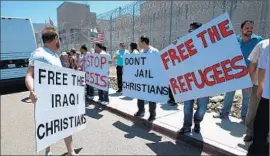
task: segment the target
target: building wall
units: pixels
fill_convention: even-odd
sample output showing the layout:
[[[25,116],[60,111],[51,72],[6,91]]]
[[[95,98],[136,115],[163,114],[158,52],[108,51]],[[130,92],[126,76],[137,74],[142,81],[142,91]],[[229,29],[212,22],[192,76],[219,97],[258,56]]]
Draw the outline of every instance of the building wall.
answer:
[[[60,35],[62,39],[62,49],[64,50],[74,48],[79,49],[79,48],[82,44],[86,44],[90,49],[91,44],[90,43],[90,29],[96,26],[96,14],[91,12],[90,13],[90,9],[89,5],[82,4],[70,2],[63,2],[57,9],[57,15],[58,27]]]

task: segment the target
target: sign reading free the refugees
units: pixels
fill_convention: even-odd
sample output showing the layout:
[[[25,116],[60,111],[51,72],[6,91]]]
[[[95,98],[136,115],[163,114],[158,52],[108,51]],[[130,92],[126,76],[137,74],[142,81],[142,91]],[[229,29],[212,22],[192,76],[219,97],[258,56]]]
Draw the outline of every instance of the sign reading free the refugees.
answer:
[[[64,138],[71,135],[81,130],[86,128],[85,107],[85,72],[73,70],[73,69],[52,66],[41,62],[35,61],[34,66],[34,88],[38,98],[35,107],[35,124],[36,148],[37,152],[38,152]]]
[[[241,51],[240,46],[231,22],[227,13],[226,13],[205,24],[199,28],[179,39],[176,44],[171,44],[160,52],[160,60],[162,63],[162,74],[166,76],[172,90],[173,95],[177,101],[184,101],[197,98],[214,95],[220,93],[251,87],[252,83]]]

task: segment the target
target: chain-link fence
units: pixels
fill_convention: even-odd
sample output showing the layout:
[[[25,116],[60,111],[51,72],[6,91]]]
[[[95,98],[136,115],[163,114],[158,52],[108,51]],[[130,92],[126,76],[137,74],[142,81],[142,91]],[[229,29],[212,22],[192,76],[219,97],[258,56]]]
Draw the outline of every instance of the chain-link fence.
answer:
[[[252,1],[234,0],[212,0],[210,1],[137,1],[123,7],[120,7],[105,13],[97,16],[97,27],[102,31],[104,31],[105,42],[104,43],[110,52],[117,50],[120,42],[124,42],[128,44],[131,42],[136,42],[141,35],[147,35],[150,39],[150,44],[159,49],[160,50],[167,46],[171,41],[186,34],[189,27],[189,24],[195,21],[205,23],[227,11],[230,16],[236,32],[238,35],[240,32],[240,24],[245,20],[252,20],[255,22],[254,33],[255,33],[264,37],[269,37],[269,32],[270,28],[269,23],[269,10],[268,5],[269,1],[256,0]]]

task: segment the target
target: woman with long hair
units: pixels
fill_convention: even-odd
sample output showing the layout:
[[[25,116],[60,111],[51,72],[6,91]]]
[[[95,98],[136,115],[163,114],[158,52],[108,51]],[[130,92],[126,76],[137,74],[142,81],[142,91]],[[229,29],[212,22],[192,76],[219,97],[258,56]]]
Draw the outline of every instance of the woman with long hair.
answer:
[[[139,54],[139,52],[137,44],[132,42],[131,44],[130,42],[130,53],[135,54]]]

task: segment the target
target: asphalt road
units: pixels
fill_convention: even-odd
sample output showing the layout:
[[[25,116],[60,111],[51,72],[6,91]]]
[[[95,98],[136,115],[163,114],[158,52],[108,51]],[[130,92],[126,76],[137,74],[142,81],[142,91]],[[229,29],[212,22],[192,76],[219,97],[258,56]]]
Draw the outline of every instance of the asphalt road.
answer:
[[[91,105],[85,109],[88,115],[87,120],[87,128],[79,132],[74,135],[74,143],[77,151],[81,155],[205,155],[201,149],[195,148],[183,142],[176,142],[173,140],[156,132],[150,131],[143,127],[136,125],[129,121],[104,110],[97,106]],[[44,155],[44,150],[37,154],[35,151],[34,122],[34,117],[33,113],[34,109],[32,104],[27,97],[28,95],[23,86],[17,86],[18,89],[10,87],[5,88],[5,94],[1,93],[1,155]],[[52,146],[52,151],[54,155],[63,155],[67,151],[63,140],[58,142],[58,143]]]

